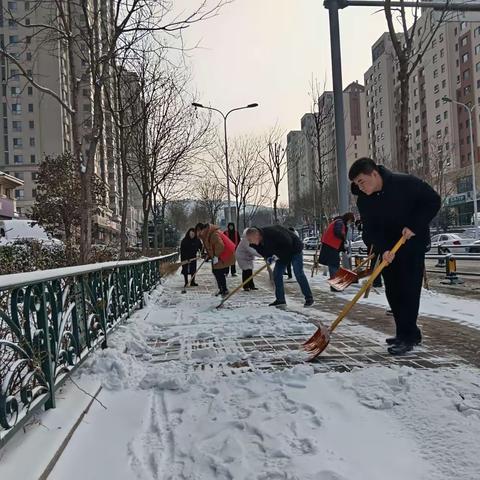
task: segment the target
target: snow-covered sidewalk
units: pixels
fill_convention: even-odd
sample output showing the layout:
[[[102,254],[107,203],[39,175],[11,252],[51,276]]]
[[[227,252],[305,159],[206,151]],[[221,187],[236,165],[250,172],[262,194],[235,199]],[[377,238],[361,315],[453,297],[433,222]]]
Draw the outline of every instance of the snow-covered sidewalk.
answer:
[[[315,373],[314,365],[299,363],[305,355],[286,343],[283,357],[292,359],[296,366],[280,369],[278,359],[269,350],[247,351],[242,347],[248,339],[307,336],[315,330],[306,316],[295,311],[281,311],[264,306],[272,294],[266,290],[240,294],[222,310],[214,309],[219,300],[212,296],[211,274],[204,271],[198,280],[203,286],[180,294],[180,277],[173,278],[150,295],[146,307],[120,327],[111,340],[109,349],[95,352],[74,379],[93,394],[99,384],[103,386],[99,398],[107,409],[95,402],[74,435],[49,478],[56,479],[196,479],[397,480],[475,479],[480,469],[478,442],[480,435],[480,371],[466,366],[432,370],[403,367],[370,366],[347,373]],[[37,478],[53,454],[51,445],[66,435],[66,408],[72,424],[89,400],[75,386],[69,386],[57,408],[41,416],[41,424],[22,437],[17,438],[0,453],[0,478],[13,479]],[[374,337],[378,334],[365,327],[361,329],[347,323],[341,328]],[[331,320],[332,314],[319,314],[323,320]],[[21,462],[26,457],[34,461]]]

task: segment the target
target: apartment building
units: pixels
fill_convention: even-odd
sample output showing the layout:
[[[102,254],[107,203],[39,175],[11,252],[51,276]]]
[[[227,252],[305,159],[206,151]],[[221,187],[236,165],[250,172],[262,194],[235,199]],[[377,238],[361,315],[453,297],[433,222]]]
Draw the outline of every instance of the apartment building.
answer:
[[[322,183],[324,210],[327,215],[338,213],[338,198],[334,108],[333,92],[325,90],[319,98],[316,107],[318,114],[305,114],[301,120],[301,131],[291,131],[287,137],[287,149],[289,200],[291,206],[299,203],[301,198],[307,199],[312,208],[314,202],[317,210],[320,203],[320,193],[319,172],[321,164],[323,182]],[[368,154],[367,117],[365,93],[365,88],[357,82],[353,82],[344,89],[344,109],[347,163],[349,167],[357,159]]]
[[[72,118],[56,99],[31,85],[16,64],[7,57],[1,56],[3,134],[0,138],[0,146],[3,150],[0,160],[0,169],[24,181],[24,187],[16,190],[17,210],[21,217],[28,217],[30,209],[35,200],[37,171],[42,160],[47,156],[73,151]],[[26,73],[43,86],[58,94],[62,100],[69,103],[72,95],[71,76],[73,72],[77,78],[79,91],[78,126],[84,155],[86,156],[92,131],[93,98],[92,78],[89,71],[88,52],[84,43],[78,42],[75,48],[73,69],[70,64],[66,47],[49,32],[43,34],[28,26],[43,23],[52,18],[51,2],[3,1],[0,5],[3,15],[0,19],[0,41],[3,47],[21,63]],[[114,93],[112,76],[107,73],[103,91],[104,123],[95,156],[95,174],[104,181],[107,192],[93,217],[93,242],[109,243],[118,239],[121,201],[121,173],[117,151],[118,136],[113,119],[108,110],[105,92]],[[114,25],[110,21],[111,1],[99,2],[100,9],[92,20],[100,27],[95,30],[101,46],[103,36],[108,35],[108,25]],[[73,12],[77,26],[80,30],[84,25],[81,12]]]
[[[473,206],[470,144],[473,141],[476,169],[480,158],[480,120],[478,108],[480,104],[480,23],[464,22],[445,22],[438,29],[429,47],[410,79],[409,118],[409,171],[423,177],[437,189],[444,199],[444,205],[454,208],[457,224],[469,224]],[[372,65],[365,74],[368,126],[369,130],[368,141],[369,154],[377,161],[395,169],[397,165],[396,103],[398,88],[398,66],[389,34],[385,32],[372,47]],[[421,40],[425,38],[425,29],[432,29],[432,16],[425,11],[418,23],[414,41],[415,49],[419,50]],[[464,106],[444,99],[450,99],[468,106],[472,111],[473,140],[470,135],[469,112]]]

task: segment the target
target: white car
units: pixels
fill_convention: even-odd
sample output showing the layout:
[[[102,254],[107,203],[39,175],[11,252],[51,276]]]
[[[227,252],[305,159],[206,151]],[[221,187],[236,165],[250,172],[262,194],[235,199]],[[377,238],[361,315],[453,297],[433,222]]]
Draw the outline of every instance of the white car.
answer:
[[[469,251],[469,246],[472,242],[472,240],[468,238],[461,237],[460,235],[452,233],[441,233],[443,234],[434,235],[431,239],[431,253],[438,253],[438,247],[442,248],[441,249],[441,253],[465,253]]]
[[[480,240],[477,240],[473,242],[473,243],[468,249],[468,253],[476,253],[476,254],[480,253]]]
[[[317,243],[319,242],[318,237],[314,236],[312,237],[306,237],[303,241],[304,248],[307,250],[315,250],[317,247]]]
[[[358,236],[351,244],[352,251],[355,253],[366,254],[367,252],[367,248],[361,236]]]

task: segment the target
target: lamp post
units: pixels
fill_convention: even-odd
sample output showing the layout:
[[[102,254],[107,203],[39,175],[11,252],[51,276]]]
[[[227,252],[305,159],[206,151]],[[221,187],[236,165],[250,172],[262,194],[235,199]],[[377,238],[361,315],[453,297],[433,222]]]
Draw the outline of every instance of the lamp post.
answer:
[[[228,206],[227,210],[226,221],[227,225],[231,220],[231,205],[230,186],[229,171],[228,152],[227,129],[227,118],[232,112],[244,109],[253,108],[257,107],[259,103],[252,103],[245,106],[241,107],[234,108],[230,110],[225,114],[217,108],[206,106],[196,102],[193,102],[192,105],[196,108],[202,108],[218,112],[222,117],[224,121],[224,142],[225,154],[226,176],[227,198],[227,202]]]
[[[476,182],[475,159],[475,153],[473,131],[472,113],[475,108],[474,102],[470,108],[467,104],[452,99],[446,96],[441,99],[445,102],[456,104],[466,109],[468,113],[469,117],[470,148],[471,163],[472,177],[473,196],[474,216],[474,234],[476,240],[478,237],[478,216],[477,195]]]

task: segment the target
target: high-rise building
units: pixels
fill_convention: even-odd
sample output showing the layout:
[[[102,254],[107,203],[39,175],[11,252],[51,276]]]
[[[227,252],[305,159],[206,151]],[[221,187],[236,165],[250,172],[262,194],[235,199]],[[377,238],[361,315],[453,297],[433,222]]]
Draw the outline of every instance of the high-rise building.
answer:
[[[476,167],[477,172],[480,155],[480,112],[476,110],[480,104],[480,23],[446,22],[441,24],[424,55],[410,78],[409,113],[408,123],[409,139],[409,171],[429,181],[444,198],[444,205],[454,208],[456,224],[470,224],[473,210],[472,175],[470,146],[473,141]],[[397,104],[398,86],[398,64],[389,34],[385,32],[372,47],[372,65],[365,74],[368,126],[369,155],[379,163],[383,163],[394,169],[398,168],[397,162],[398,140],[397,134],[398,120]],[[414,39],[414,50],[420,50],[420,41],[425,38],[424,29],[429,29],[430,15],[425,13],[419,18]],[[469,114],[466,108],[444,99],[451,99],[466,105],[472,110],[473,140],[470,135]]]
[[[54,92],[66,103],[70,103],[72,92],[71,74],[76,74],[78,85],[78,126],[83,156],[87,155],[93,122],[93,86],[87,49],[83,41],[76,41],[72,67],[65,43],[53,35],[51,30],[38,31],[29,26],[52,22],[54,2],[35,2],[9,1],[0,23],[0,40],[2,47],[19,61],[25,73],[7,56],[1,55],[3,134],[0,138],[0,145],[4,153],[0,157],[0,169],[24,180],[24,187],[16,190],[17,209],[20,216],[26,217],[35,200],[36,190],[36,177],[39,165],[46,156],[57,155],[73,150],[72,117],[59,101],[30,83],[23,73],[33,78],[37,83]],[[103,123],[95,155],[95,173],[104,183],[107,192],[93,217],[93,242],[108,242],[117,239],[119,232],[121,193],[121,173],[118,162],[117,147],[117,135],[112,117],[108,110],[105,92],[114,93],[112,76],[106,72],[103,88]],[[99,9],[91,20],[95,26],[96,43],[100,45],[109,33],[111,11],[111,0],[98,1]],[[76,25],[81,31],[85,23],[82,19],[82,12],[72,12]],[[110,65],[103,65],[108,70]]]

